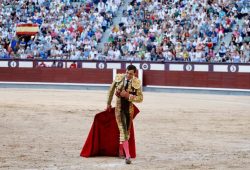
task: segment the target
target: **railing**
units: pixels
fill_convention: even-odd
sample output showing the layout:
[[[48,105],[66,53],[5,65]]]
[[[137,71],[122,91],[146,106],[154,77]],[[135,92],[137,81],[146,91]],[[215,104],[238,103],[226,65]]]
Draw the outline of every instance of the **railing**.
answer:
[[[190,72],[229,72],[250,73],[250,63],[211,63],[189,62],[159,62],[137,61],[110,61],[96,60],[92,61],[88,60],[80,60],[76,61],[70,60],[43,60],[37,59],[39,60],[27,59],[0,59],[0,68],[36,68],[40,67],[55,68],[62,68],[67,69],[67,68],[90,69],[126,69],[127,65],[133,64],[139,69],[145,70],[168,71],[176,71],[183,72],[181,71]],[[71,66],[74,65],[74,67]]]

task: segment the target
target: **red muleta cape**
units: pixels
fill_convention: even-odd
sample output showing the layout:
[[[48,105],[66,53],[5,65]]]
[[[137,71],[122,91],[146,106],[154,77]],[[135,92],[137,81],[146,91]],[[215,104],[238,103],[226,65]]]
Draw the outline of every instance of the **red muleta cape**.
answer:
[[[103,156],[119,156],[119,132],[115,117],[115,110],[113,107],[110,112],[106,111],[101,112],[95,115],[94,121],[91,128],[86,141],[80,154],[80,156],[84,157]],[[133,123],[132,122],[130,133],[129,146],[131,158],[135,158],[136,156],[135,138],[134,131]],[[139,112],[138,108],[134,105],[134,118]]]

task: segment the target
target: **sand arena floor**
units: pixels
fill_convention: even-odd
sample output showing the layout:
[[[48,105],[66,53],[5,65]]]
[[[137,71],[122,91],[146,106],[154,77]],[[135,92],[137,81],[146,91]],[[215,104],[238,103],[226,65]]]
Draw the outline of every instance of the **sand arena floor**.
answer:
[[[62,169],[67,170],[74,169],[78,170],[105,169],[136,169],[140,170],[151,169],[224,169],[249,169],[250,165],[250,96],[234,96],[169,93],[158,93],[144,92],[144,103],[137,105],[141,112],[134,121],[136,133],[137,157],[130,165],[125,165],[123,160],[113,157],[82,158],[79,155],[92,123],[95,114],[103,110],[106,106],[106,91],[66,90],[10,89],[3,89],[0,92],[0,170],[30,169],[42,169],[51,170]]]

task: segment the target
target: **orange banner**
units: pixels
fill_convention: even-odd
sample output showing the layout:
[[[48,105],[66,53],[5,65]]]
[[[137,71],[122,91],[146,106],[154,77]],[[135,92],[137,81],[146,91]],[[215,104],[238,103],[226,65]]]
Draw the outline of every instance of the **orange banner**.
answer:
[[[16,34],[19,35],[34,35],[38,33],[39,32],[39,28],[37,24],[18,24],[16,28]]]

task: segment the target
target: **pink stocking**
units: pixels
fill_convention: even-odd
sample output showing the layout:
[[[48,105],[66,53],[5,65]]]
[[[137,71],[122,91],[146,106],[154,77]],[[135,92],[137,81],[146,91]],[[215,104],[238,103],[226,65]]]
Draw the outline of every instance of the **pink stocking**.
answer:
[[[126,157],[127,159],[130,158],[129,147],[128,140],[123,142],[123,147],[125,151]]]

